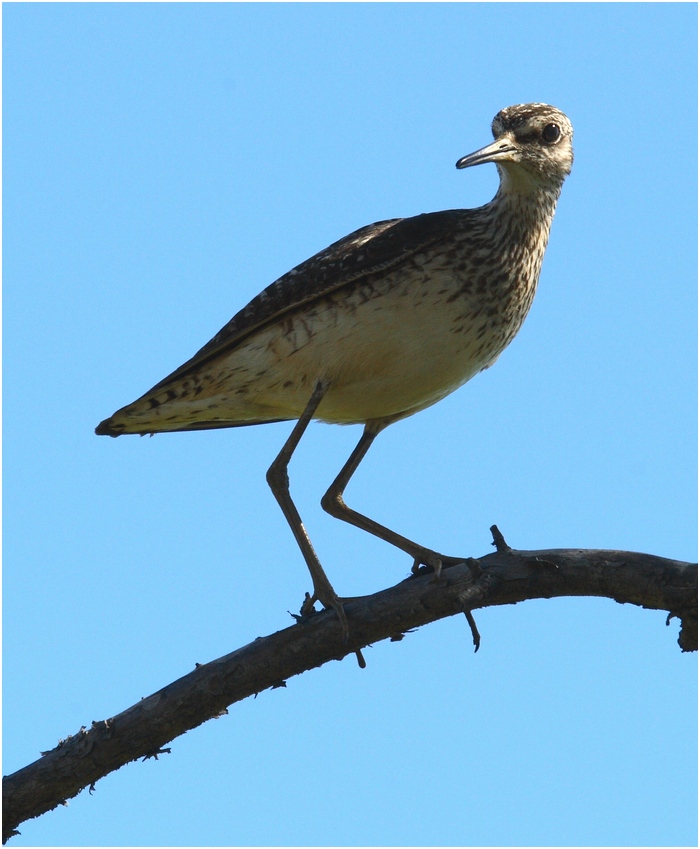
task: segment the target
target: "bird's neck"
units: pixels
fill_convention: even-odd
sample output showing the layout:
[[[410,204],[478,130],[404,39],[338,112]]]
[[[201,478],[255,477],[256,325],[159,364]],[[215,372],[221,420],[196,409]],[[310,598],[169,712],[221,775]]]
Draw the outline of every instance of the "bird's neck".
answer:
[[[513,236],[517,235],[524,248],[543,254],[548,240],[550,230],[561,188],[561,183],[549,183],[537,182],[523,178],[517,181],[509,178],[509,173],[504,172],[498,191],[491,204]]]

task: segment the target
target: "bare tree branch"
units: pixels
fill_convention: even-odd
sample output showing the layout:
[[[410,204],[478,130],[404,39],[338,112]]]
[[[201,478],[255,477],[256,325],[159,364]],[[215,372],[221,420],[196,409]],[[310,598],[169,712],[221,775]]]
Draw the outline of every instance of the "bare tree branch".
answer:
[[[569,596],[596,596],[668,612],[667,625],[674,616],[682,623],[678,642],[683,651],[697,651],[697,565],[640,553],[575,549],[569,550],[516,551],[510,548],[494,525],[495,553],[445,568],[437,579],[434,573],[420,573],[387,590],[348,601],[345,605],[351,638],[343,645],[341,624],[335,612],[325,611],[204,665],[115,716],[84,727],[30,765],[3,779],[3,842],[15,834],[18,824],[55,808],[111,772],[138,758],[157,757],[171,740],[210,719],[226,714],[227,706],[265,689],[283,686],[287,678],[354,653],[363,666],[361,648],[384,639],[400,640],[406,631],[457,613],[466,614],[477,649],[479,636],[471,611],[479,608],[514,603],[530,599]]]

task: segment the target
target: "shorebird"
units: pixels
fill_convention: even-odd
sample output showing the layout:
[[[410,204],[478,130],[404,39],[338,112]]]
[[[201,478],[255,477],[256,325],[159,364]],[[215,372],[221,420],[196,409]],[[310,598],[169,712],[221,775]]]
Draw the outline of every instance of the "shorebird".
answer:
[[[290,526],[310,571],[314,593],[307,593],[301,614],[310,615],[317,600],[338,613],[346,638],[349,631],[345,611],[316,554],[290,494],[287,465],[310,421],[365,425],[361,439],[320,503],[327,512],[396,546],[414,558],[414,571],[421,563],[436,569],[463,559],[446,557],[415,543],[346,506],[342,493],[379,431],[441,400],[494,362],[520,329],[533,300],[558,196],[573,163],[572,124],[560,110],[546,104],[532,103],[506,107],[492,119],[493,142],[456,162],[458,170],[491,161],[499,168],[500,186],[492,202],[478,208],[441,211],[371,224],[351,233],[276,280],[241,310],[193,357],[143,395],[99,424],[95,433],[110,436],[224,428],[297,419],[290,435],[267,473],[267,480]]]

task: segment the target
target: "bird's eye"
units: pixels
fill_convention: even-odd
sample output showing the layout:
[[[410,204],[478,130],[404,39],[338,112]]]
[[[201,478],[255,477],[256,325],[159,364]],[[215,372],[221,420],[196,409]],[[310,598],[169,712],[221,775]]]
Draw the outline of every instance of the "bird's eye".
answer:
[[[553,123],[550,123],[545,126],[542,132],[542,138],[545,143],[550,144],[554,143],[559,139],[561,132],[559,126]]]

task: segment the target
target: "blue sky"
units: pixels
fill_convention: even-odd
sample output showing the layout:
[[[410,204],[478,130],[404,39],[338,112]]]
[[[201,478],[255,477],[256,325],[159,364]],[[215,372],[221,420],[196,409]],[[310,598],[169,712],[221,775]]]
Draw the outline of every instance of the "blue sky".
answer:
[[[4,773],[14,772],[80,726],[113,715],[202,663],[288,625],[310,583],[301,556],[264,480],[291,425],[113,440],[94,436],[95,425],[185,361],[265,285],[330,242],[371,221],[487,202],[498,185],[494,166],[456,172],[455,160],[489,141],[491,117],[503,106],[532,100],[554,103],[574,124],[576,161],[558,207],[537,296],[521,333],[495,366],[438,405],[381,433],[347,492],[348,502],[407,536],[451,554],[481,556],[490,550],[489,526],[496,521],[514,548],[627,548],[685,560],[696,558],[696,7],[692,4],[395,4],[7,4],[3,6],[4,194]],[[13,845],[679,845],[696,843],[696,655],[681,655],[663,614],[596,599],[559,599],[477,612],[483,648],[474,656],[463,616],[366,650],[367,670],[349,658],[291,680],[173,742],[171,756],[125,767],[60,809],[23,825]],[[373,592],[404,579],[411,565],[402,553],[325,515],[317,503],[359,437],[359,429],[313,424],[290,466],[292,491],[331,579],[342,596]]]

